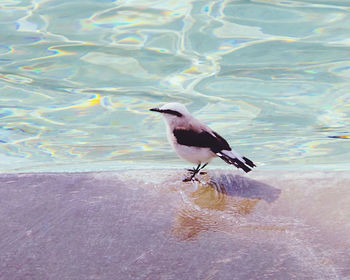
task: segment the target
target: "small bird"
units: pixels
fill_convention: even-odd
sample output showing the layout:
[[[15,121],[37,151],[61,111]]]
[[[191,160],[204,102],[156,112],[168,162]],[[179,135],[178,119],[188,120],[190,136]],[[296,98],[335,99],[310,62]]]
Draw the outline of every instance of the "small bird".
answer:
[[[225,139],[206,125],[192,116],[185,106],[179,103],[169,103],[159,108],[152,108],[150,111],[158,112],[162,114],[167,125],[167,136],[170,143],[179,157],[192,163],[197,164],[197,167],[192,169],[187,169],[192,173],[190,177],[184,179],[183,181],[191,181],[200,170],[202,170],[213,158],[218,157],[226,162],[244,170],[246,173],[256,166],[252,161],[245,157],[241,156],[231,148]]]

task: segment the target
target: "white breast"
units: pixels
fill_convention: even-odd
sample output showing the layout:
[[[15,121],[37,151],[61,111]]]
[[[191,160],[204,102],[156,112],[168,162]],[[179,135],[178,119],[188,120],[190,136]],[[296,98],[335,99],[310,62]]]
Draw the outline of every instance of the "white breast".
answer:
[[[216,157],[216,156],[209,148],[205,148],[189,146],[182,145],[177,143],[175,138],[173,134],[169,131],[168,131],[167,135],[170,143],[179,157],[185,160],[195,164],[208,163],[210,162],[212,158]]]

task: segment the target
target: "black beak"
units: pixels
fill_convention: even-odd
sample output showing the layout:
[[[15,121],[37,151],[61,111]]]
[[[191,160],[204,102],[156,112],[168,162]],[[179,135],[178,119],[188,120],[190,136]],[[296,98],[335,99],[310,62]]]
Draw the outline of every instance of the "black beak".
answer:
[[[150,110],[150,111],[159,112],[160,112],[162,111],[158,108],[153,108],[151,109]]]

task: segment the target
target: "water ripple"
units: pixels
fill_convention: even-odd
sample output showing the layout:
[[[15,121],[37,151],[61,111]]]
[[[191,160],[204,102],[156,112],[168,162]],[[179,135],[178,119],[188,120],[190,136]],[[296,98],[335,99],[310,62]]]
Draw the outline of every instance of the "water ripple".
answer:
[[[348,166],[349,151],[348,143],[350,108],[349,84],[350,70],[349,31],[350,22],[349,7],[344,1],[249,1],[140,1],[33,1],[5,1],[0,12],[0,86],[1,90],[0,119],[0,155],[7,163],[0,171],[22,170],[36,166],[49,164],[53,170],[68,163],[90,163],[105,162],[106,168],[112,165],[116,168],[137,162],[165,166],[158,158],[166,160],[169,166],[182,164],[169,149],[164,132],[164,127],[158,116],[148,113],[149,108],[169,101],[184,102],[194,114],[225,136],[236,149],[251,156],[263,167],[293,168],[321,166],[339,168]]]

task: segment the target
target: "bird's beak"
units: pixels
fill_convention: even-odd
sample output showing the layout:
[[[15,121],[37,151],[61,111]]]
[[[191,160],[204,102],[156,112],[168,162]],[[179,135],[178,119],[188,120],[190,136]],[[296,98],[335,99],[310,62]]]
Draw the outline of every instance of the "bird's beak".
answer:
[[[160,112],[162,111],[158,108],[153,108],[151,109],[150,110],[150,111],[159,112]]]

